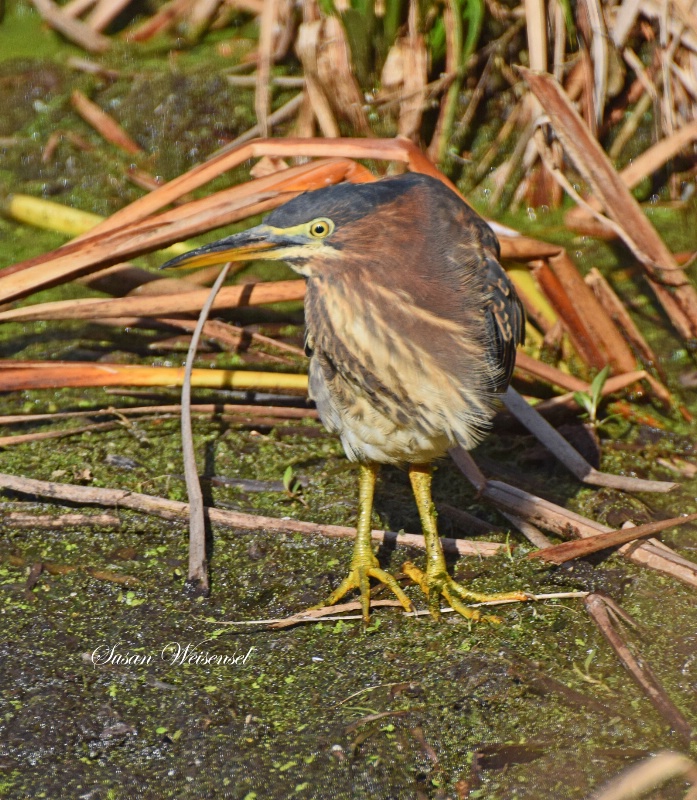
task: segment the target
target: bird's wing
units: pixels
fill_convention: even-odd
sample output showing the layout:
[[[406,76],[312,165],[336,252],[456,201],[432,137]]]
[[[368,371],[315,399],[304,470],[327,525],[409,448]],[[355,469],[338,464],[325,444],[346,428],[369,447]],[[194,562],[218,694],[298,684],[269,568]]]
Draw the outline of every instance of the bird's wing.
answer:
[[[500,264],[493,256],[487,255],[485,259],[485,280],[489,295],[489,300],[485,308],[488,341],[492,360],[499,367],[499,374],[494,387],[496,392],[504,392],[511,379],[515,363],[517,345],[523,342],[525,333],[525,320],[523,307],[509,278]]]
[[[309,326],[306,325],[304,335],[304,352],[307,357],[312,357],[314,350],[314,340]]]

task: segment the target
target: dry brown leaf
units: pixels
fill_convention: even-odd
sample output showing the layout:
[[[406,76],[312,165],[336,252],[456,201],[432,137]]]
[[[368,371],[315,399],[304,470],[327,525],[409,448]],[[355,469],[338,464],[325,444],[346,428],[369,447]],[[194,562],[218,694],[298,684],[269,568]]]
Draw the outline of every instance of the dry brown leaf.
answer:
[[[612,320],[591,290],[586,284],[566,252],[565,251],[549,258],[549,264],[565,290],[568,297],[572,298],[576,309],[587,326],[591,335],[600,347],[606,359],[612,366],[614,372],[630,372],[636,368],[636,359],[631,350]]]
[[[613,321],[619,328],[624,336],[647,366],[658,366],[658,360],[655,354],[633,321],[623,304],[610,285],[603,276],[596,268],[592,268],[586,276],[585,281],[592,290],[601,305]]]
[[[353,73],[350,52],[342,24],[336,16],[330,15],[319,22],[316,57],[317,78],[336,116],[345,119],[359,135],[370,136],[370,129],[363,105],[363,96]]]
[[[95,103],[78,90],[74,90],[71,96],[71,104],[81,117],[100,133],[103,137],[133,156],[142,153],[142,149],[111,116],[106,113]]]
[[[300,25],[295,44],[295,50],[303,66],[303,70],[306,83],[306,92],[321,131],[326,138],[336,138],[340,136],[340,131],[328,99],[324,93],[318,74],[318,53],[322,24],[321,20],[312,20]]]

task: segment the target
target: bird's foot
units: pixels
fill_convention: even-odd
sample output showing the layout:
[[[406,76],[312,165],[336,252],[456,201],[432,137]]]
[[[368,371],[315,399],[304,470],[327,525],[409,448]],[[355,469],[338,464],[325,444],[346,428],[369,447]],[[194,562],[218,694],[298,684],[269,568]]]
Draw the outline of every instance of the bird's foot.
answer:
[[[410,612],[414,610],[411,602],[399,585],[394,577],[380,568],[376,557],[371,553],[369,558],[363,558],[359,560],[354,559],[348,575],[326,601],[312,608],[316,609],[335,604],[350,591],[354,589],[359,589],[363,620],[367,624],[369,620],[370,598],[370,579],[373,578],[384,584],[395,594],[405,611]]]
[[[440,619],[440,597],[442,596],[454,610],[467,619],[474,621],[482,620],[497,624],[501,623],[502,619],[494,615],[483,615],[479,610],[468,608],[464,602],[470,602],[482,603],[494,601],[525,601],[530,599],[529,595],[523,592],[513,592],[488,595],[470,591],[456,582],[444,571],[424,572],[411,562],[405,562],[402,567],[402,571],[416,583],[420,586],[427,598],[429,611],[434,619]]]

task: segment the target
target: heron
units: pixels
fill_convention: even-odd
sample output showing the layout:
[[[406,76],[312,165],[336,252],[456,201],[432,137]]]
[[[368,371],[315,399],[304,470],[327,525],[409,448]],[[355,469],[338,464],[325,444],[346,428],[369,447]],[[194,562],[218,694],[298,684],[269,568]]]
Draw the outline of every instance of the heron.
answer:
[[[309,358],[309,393],[327,430],[339,436],[347,457],[359,465],[357,532],[349,574],[322,605],[333,605],[354,589],[359,591],[363,620],[369,621],[371,578],[387,586],[406,610],[412,610],[412,603],[394,576],[381,568],[371,544],[371,520],[375,487],[380,464],[406,466],[423,530],[426,560],[423,570],[409,561],[401,569],[423,589],[431,616],[439,618],[441,597],[466,619],[478,619],[481,613],[467,605],[498,599],[527,599],[523,592],[490,595],[472,591],[450,577],[437,529],[437,515],[431,494],[432,464],[456,445],[471,450],[485,435],[512,376],[517,345],[523,341],[525,326],[523,307],[500,261],[499,245],[493,230],[456,192],[434,177],[410,173],[363,184],[344,183],[301,194],[273,211],[260,225],[197,248],[166,263],[164,267],[199,267],[231,261],[281,260],[306,279],[304,347]]]

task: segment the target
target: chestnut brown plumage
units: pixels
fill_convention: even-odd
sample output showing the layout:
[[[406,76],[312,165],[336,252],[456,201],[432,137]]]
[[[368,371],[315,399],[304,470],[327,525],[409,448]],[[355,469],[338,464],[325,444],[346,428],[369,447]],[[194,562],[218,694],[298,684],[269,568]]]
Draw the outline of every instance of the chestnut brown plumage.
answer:
[[[368,619],[371,576],[387,584],[407,609],[412,604],[392,576],[381,570],[372,551],[370,535],[373,492],[379,463],[407,464],[425,536],[427,561],[425,573],[408,563],[403,568],[425,591],[432,614],[438,616],[440,594],[465,617],[479,616],[463,603],[490,597],[465,590],[448,576],[438,535],[430,491],[431,463],[457,444],[470,449],[483,437],[496,408],[496,396],[507,389],[515,361],[515,349],[524,336],[524,315],[514,289],[499,262],[499,246],[493,231],[458,195],[437,180],[417,173],[366,184],[341,184],[301,195],[273,212],[262,225],[205,246],[167,263],[166,267],[186,267],[257,258],[283,260],[307,279],[305,310],[310,394],[327,429],[339,435],[348,458],[361,464],[357,536],[351,572],[326,603],[334,603],[354,587],[360,589],[364,618]]]

